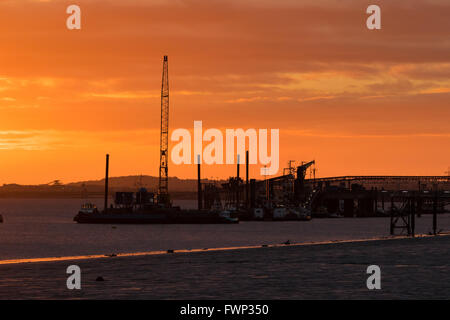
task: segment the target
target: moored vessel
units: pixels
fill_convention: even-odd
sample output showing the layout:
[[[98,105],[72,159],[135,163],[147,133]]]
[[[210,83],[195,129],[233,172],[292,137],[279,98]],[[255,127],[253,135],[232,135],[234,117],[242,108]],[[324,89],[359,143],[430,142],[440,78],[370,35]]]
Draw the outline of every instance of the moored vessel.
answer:
[[[184,210],[179,207],[165,207],[160,205],[154,201],[155,195],[142,188],[142,189],[135,193],[131,192],[116,192],[115,197],[114,205],[101,211],[92,203],[84,203],[78,213],[73,220],[78,223],[103,224],[229,224],[238,223],[239,219],[230,217],[229,215],[211,211],[203,210]]]

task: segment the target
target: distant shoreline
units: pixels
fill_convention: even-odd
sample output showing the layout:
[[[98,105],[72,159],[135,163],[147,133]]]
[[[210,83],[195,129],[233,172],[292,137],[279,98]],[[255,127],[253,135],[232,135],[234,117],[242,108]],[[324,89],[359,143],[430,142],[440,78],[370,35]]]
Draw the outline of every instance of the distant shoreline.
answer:
[[[24,185],[12,183],[0,185],[0,199],[30,199],[34,198],[55,199],[71,199],[104,198],[104,179],[98,180],[93,180],[74,182],[62,184],[60,180],[51,181],[52,183],[35,185]],[[109,196],[112,197],[116,191],[135,192],[141,188],[145,188],[150,192],[156,193],[158,186],[158,177],[142,175],[134,176],[109,177]],[[171,199],[182,200],[193,200],[197,199],[197,179],[180,179],[176,177],[169,177],[169,190]],[[202,179],[202,183],[213,183],[220,184],[226,182],[223,180],[217,180]]]
[[[81,194],[81,192],[45,192],[41,191],[29,192],[25,191],[23,192],[0,192],[0,199],[59,199],[102,199],[105,195],[102,193],[97,193]],[[188,191],[189,192],[171,192],[170,194],[172,200],[197,200],[197,193]],[[109,197],[112,198],[113,196],[113,192],[110,192]]]

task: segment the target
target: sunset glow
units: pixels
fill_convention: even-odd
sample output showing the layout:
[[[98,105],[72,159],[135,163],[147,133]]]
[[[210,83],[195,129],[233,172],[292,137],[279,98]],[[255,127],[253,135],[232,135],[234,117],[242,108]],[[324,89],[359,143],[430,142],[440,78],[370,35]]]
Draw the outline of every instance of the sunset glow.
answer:
[[[170,129],[185,128],[192,131],[194,120],[202,120],[204,128],[280,128],[280,175],[288,160],[316,160],[319,176],[350,175],[443,175],[450,164],[450,19],[443,12],[450,12],[450,2],[442,0],[415,0],[402,2],[376,1],[383,7],[383,29],[369,32],[365,25],[365,3],[341,1],[242,0],[238,1],[92,0],[76,0],[83,13],[83,29],[68,31],[65,25],[67,0],[2,0],[0,7],[0,183],[45,183],[57,179],[67,182],[101,178],[104,173],[104,154],[111,154],[111,176],[141,174],[158,175],[161,72],[163,55],[169,55],[170,105]],[[204,176],[225,178],[235,173],[233,165],[204,166]],[[169,175],[189,179],[196,175],[195,165],[169,165]],[[259,178],[259,165],[250,169],[253,176]]]

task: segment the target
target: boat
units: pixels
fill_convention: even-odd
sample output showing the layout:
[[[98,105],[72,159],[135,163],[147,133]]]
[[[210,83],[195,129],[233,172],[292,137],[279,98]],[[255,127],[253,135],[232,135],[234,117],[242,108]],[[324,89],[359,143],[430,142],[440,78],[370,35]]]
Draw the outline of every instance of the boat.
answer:
[[[340,218],[344,217],[338,212],[335,212],[333,213],[328,213],[327,216],[329,218]]]
[[[252,214],[251,210],[248,210],[244,208],[235,209],[237,208],[230,206],[227,207],[220,212],[224,214],[229,214],[230,216],[238,219],[241,221],[251,221],[255,220],[253,215]]]
[[[273,220],[286,220],[288,215],[288,211],[286,207],[282,205],[278,205],[280,206],[276,206],[273,210]]]
[[[265,215],[264,208],[258,207],[259,208],[254,208],[253,211],[253,216],[254,220],[263,220]]]
[[[294,207],[288,206],[286,207],[281,205],[276,207],[275,207],[273,211],[273,220],[288,221],[307,221],[311,220],[311,214],[309,210],[303,207]]]
[[[326,218],[328,216],[328,212],[326,207],[322,206],[319,206],[316,210],[312,212],[312,216],[315,218]]]
[[[306,221],[310,221],[311,219],[311,211],[305,207],[299,206],[300,207],[296,207],[290,208],[288,209],[295,219],[295,220]]]
[[[228,224],[239,223],[239,219],[229,217],[215,213],[193,210],[170,210],[161,208],[153,210],[150,212],[134,212],[128,213],[108,212],[84,213],[80,211],[74,218],[77,223],[86,224]]]
[[[153,193],[148,193],[144,188],[137,192],[117,192],[115,196],[115,205],[100,211],[93,203],[84,203],[78,213],[73,220],[78,223],[99,224],[230,224],[239,223],[239,219],[230,217],[230,215],[223,212],[216,212],[204,210],[184,210],[179,207],[165,207],[158,204],[153,201],[154,197]]]
[[[96,205],[89,202],[85,202],[87,203],[82,204],[80,211],[80,212],[88,214],[97,213],[98,213],[98,209],[97,209]]]

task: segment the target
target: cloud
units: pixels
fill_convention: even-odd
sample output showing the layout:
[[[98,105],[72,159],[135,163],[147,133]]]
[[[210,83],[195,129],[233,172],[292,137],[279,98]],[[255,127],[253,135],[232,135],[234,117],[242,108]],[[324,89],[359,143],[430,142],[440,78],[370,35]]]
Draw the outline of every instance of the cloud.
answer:
[[[157,142],[159,135],[159,130],[112,131],[91,132],[87,131],[69,131],[47,130],[11,130],[9,131],[0,131],[0,150],[67,150],[82,149],[88,146],[91,148],[99,147],[106,144],[119,146],[121,145],[130,147],[133,146],[152,148],[158,146]],[[155,139],[148,139],[152,137]]]
[[[49,142],[46,136],[35,132],[25,131],[0,131],[0,150],[43,150],[47,149],[47,143]]]
[[[347,132],[322,132],[307,130],[302,130],[288,129],[282,131],[282,133],[289,136],[306,137],[328,138],[347,139],[384,139],[405,138],[409,139],[414,138],[450,138],[450,131],[445,133],[445,132],[426,133],[420,132],[412,132],[393,134],[363,134]]]
[[[378,1],[382,9],[382,30],[371,32],[365,26],[367,3],[348,0],[207,0],[164,1],[128,0],[77,0],[82,9],[83,25],[81,32],[69,32],[65,25],[67,0],[58,0],[43,2],[2,0],[0,4],[0,27],[3,31],[0,46],[0,128],[5,131],[20,131],[31,135],[2,136],[1,149],[39,148],[64,153],[70,159],[77,148],[91,147],[103,151],[113,147],[126,159],[128,154],[127,142],[135,146],[138,154],[150,144],[158,157],[162,55],[169,54],[171,128],[192,127],[192,120],[201,120],[210,127],[304,129],[334,141],[332,137],[357,137],[363,141],[359,144],[347,140],[347,154],[356,154],[373,143],[372,136],[388,137],[411,134],[418,139],[433,140],[438,145],[448,132],[450,73],[450,43],[448,39],[450,2],[434,0]],[[386,140],[381,149],[394,149],[399,146]],[[345,154],[337,147],[330,156],[342,158]],[[288,146],[303,156],[296,140]],[[417,149],[412,138],[409,154],[414,155]],[[312,142],[302,150],[317,148]],[[430,134],[426,138],[413,135]]]

